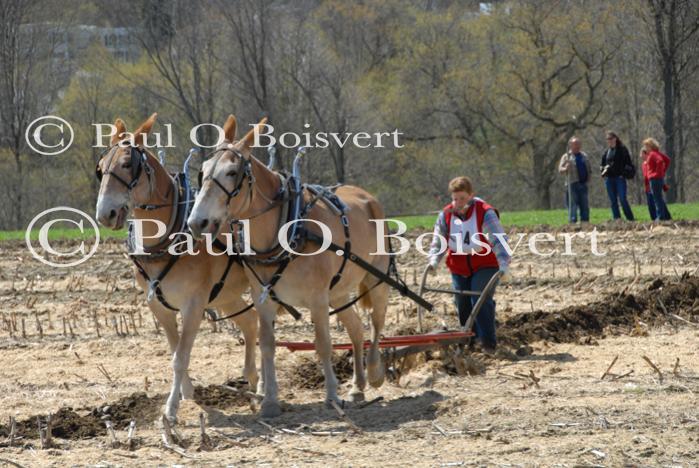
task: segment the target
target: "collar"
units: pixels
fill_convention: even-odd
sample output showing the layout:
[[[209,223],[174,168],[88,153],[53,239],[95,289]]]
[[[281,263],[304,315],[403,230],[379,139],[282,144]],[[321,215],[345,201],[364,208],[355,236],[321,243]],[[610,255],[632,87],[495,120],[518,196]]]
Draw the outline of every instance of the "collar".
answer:
[[[469,200],[462,210],[458,210],[453,206],[453,202],[452,201],[451,212],[454,214],[462,218],[466,216],[475,203],[475,202],[478,198],[474,196],[471,200]]]

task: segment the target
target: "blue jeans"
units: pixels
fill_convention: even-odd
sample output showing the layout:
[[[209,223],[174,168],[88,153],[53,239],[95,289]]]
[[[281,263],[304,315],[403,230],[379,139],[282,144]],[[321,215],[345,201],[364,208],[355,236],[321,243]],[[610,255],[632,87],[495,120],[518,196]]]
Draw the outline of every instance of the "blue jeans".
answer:
[[[668,220],[672,218],[667,208],[664,198],[663,191],[664,179],[650,179],[650,186],[656,210],[656,218],[652,218],[655,220]]]
[[[589,222],[589,213],[588,188],[586,184],[578,182],[573,182],[570,187],[570,191],[566,188],[565,199],[566,207],[568,208],[569,222],[573,223],[577,223],[577,211],[580,210],[580,217],[582,222]],[[572,195],[572,207],[570,204],[569,199],[569,191]]]
[[[621,205],[625,216],[630,221],[634,220],[634,216],[627,199],[627,184],[625,178],[621,176],[611,177],[612,176],[605,178],[605,183],[608,195],[611,205],[612,214],[614,219],[620,219],[619,201]]]
[[[491,296],[484,303],[479,312],[474,325],[474,330],[476,335],[484,346],[495,347],[496,343],[495,320],[495,302]],[[482,268],[469,277],[452,273],[452,283],[455,290],[465,290],[482,291],[493,276],[499,270],[496,268]],[[455,301],[461,326],[465,325],[478,298],[477,296],[455,295]]]
[[[652,192],[647,192],[646,195],[647,199],[647,203],[650,217],[651,220],[656,220],[656,208],[655,203]]]

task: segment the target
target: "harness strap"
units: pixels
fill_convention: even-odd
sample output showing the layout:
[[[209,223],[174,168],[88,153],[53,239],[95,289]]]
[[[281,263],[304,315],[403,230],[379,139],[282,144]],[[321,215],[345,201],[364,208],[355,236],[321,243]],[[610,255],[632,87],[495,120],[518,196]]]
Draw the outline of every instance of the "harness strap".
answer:
[[[135,258],[131,258],[138,271],[149,284],[149,290],[147,295],[147,299],[150,303],[154,295],[162,305],[166,308],[173,311],[180,311],[178,309],[167,302],[161,289],[160,284],[163,279],[170,270],[179,257],[180,256],[171,256],[165,268],[163,269],[155,280],[151,280],[143,267]]]
[[[279,299],[274,291],[270,291],[270,296],[273,300],[279,304],[296,320],[301,320],[301,313],[295,308],[289,304]]]
[[[174,188],[172,210],[165,233],[162,237],[160,237],[155,245],[143,250],[153,254],[158,254],[174,243],[176,236],[170,241],[170,236],[177,220],[185,220],[188,215],[189,207],[180,203],[180,198],[183,194],[182,193],[186,188],[181,186],[177,177],[171,178],[172,184],[170,188]],[[129,234],[131,234],[131,225],[129,228]]]
[[[351,252],[351,246],[349,226],[349,222],[347,217],[344,213],[341,217],[341,221],[343,228],[345,240],[343,251],[343,259],[340,267],[338,271],[332,279],[330,285],[330,290],[341,280],[343,271],[345,267],[348,257],[347,253]]]
[[[281,262],[279,266],[268,283],[266,284],[245,258],[240,258],[243,265],[248,267],[251,272],[260,285],[263,286],[263,291],[260,297],[260,303],[262,303],[266,300],[268,296],[274,301],[281,305],[295,320],[299,320],[301,316],[300,312],[288,303],[286,303],[279,298],[274,291],[273,288],[280,279],[282,274],[292,259],[288,258]]]
[[[331,316],[341,312],[351,307],[372,290],[384,282],[383,280],[379,279],[379,281],[370,288],[366,290],[362,293],[353,299],[349,302],[337,308],[332,310],[329,314]]]
[[[397,274],[397,269],[394,256],[390,255],[389,268],[388,273],[384,273],[373,265],[369,263],[350,251],[350,252],[343,251],[343,256],[347,256],[348,259],[363,269],[377,278],[385,282],[390,286],[396,289],[403,296],[407,297],[422,307],[430,311],[434,310],[434,305],[429,302],[409,289],[406,283]],[[324,239],[312,232],[308,231],[306,235],[308,239],[321,245]],[[331,242],[328,248],[336,253],[343,248]],[[391,278],[391,274],[396,275],[397,279]]]
[[[351,250],[351,245],[349,225],[349,221],[346,214],[346,206],[334,192],[340,185],[328,188],[312,185],[304,185],[303,188],[307,189],[313,196],[301,211],[299,217],[304,218],[311,210],[316,203],[321,200],[336,214],[340,217],[341,222],[345,239],[343,250],[343,259],[340,267],[338,271],[331,280],[329,289],[333,289],[340,280],[347,261],[347,255]],[[306,231],[306,235],[311,234]]]
[[[280,188],[276,195],[272,203],[263,210],[247,218],[252,219],[278,206],[281,206],[278,223],[279,226],[288,221],[294,200],[297,195],[293,190],[292,178],[286,178],[283,174],[279,173],[280,181]],[[255,251],[255,258],[249,260],[250,262],[259,263],[277,263],[282,259],[288,256],[288,253],[278,242],[269,248],[263,251]],[[295,230],[296,224],[291,228]],[[296,219],[295,214],[291,218]],[[260,256],[267,258],[256,258]]]
[[[214,313],[213,317],[210,316],[209,320],[215,322],[221,321],[226,319],[233,318],[242,314],[248,311],[254,307],[254,303],[252,303],[247,306],[239,311],[222,317],[216,317]]]
[[[209,296],[209,303],[213,302],[219,294],[224,285],[227,276],[233,264],[236,260],[236,256],[228,256],[227,264],[222,276],[218,282],[213,286]]]
[[[179,258],[179,256],[171,256],[165,268],[163,269],[155,280],[151,280],[142,265],[133,257],[131,258],[138,271],[149,284],[148,301],[152,300],[154,295],[162,305],[168,309],[174,311],[180,310],[168,303],[160,286],[161,283]],[[241,261],[236,255],[229,255],[226,267],[220,280],[213,286],[209,296],[209,303],[213,302],[220,293],[225,283],[227,277],[233,264]],[[212,321],[218,321],[237,316],[253,308],[255,304],[250,304],[240,311],[220,318],[212,319]],[[219,239],[215,239],[213,243],[214,247],[225,251],[226,247]]]
[[[219,294],[225,283],[228,274],[233,264],[237,262],[242,263],[240,259],[235,255],[228,255],[227,265],[221,278],[212,288],[209,297],[209,303],[213,302]],[[228,318],[234,317],[243,313],[251,309],[255,304],[251,304],[240,311],[220,318],[213,318],[212,321],[219,321]],[[227,247],[217,238],[213,242],[214,247],[222,251],[226,251]]]

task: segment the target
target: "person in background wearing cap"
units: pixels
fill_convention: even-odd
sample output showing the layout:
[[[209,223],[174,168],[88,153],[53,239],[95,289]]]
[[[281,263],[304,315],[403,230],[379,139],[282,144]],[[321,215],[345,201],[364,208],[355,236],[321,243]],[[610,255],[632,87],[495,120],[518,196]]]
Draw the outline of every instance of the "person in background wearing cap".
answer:
[[[568,209],[570,223],[577,223],[577,212],[579,208],[581,224],[589,222],[588,182],[591,171],[588,155],[581,151],[581,143],[578,138],[572,137],[569,141],[569,150],[561,157],[558,169],[560,174],[566,174],[566,205]]]

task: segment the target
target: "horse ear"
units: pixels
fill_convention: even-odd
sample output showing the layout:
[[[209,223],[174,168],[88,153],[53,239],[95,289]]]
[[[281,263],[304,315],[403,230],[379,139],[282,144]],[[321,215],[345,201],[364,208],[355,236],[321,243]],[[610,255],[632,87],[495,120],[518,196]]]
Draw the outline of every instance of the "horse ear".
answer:
[[[143,144],[144,138],[151,130],[157,118],[157,113],[153,113],[134,133],[134,141],[135,145],[139,146]]]
[[[115,131],[111,138],[110,145],[114,145],[124,137],[126,132],[126,128],[125,124],[123,120],[119,118],[117,118],[114,123]]]
[[[255,139],[255,134],[260,132],[262,126],[266,125],[267,117],[265,117],[258,123],[242,138],[241,143],[243,147],[247,148],[251,147]]]
[[[224,132],[224,136],[227,141],[232,142],[235,140],[236,133],[237,129],[237,119],[232,114],[228,116],[223,128]]]

